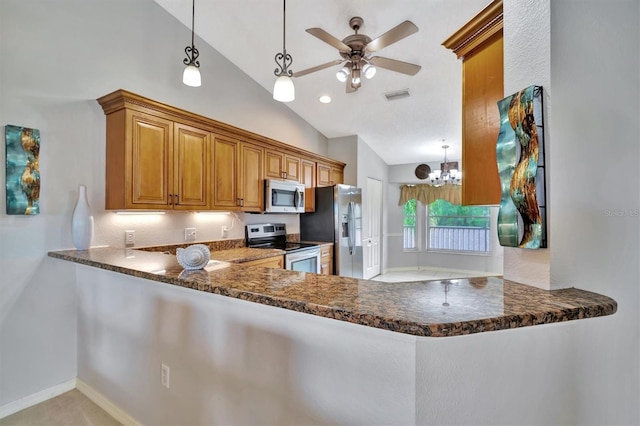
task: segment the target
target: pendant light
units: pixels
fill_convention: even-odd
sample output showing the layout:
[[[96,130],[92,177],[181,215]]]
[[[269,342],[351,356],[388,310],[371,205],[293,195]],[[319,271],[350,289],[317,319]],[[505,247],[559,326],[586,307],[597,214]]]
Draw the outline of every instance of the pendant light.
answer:
[[[191,30],[192,34],[191,46],[185,47],[185,52],[187,56],[183,61],[186,67],[183,73],[183,84],[193,87],[197,87],[201,86],[201,77],[199,69],[200,64],[197,60],[199,53],[194,44],[195,0],[192,0],[192,26]]]
[[[292,78],[293,72],[287,68],[292,64],[292,57],[286,51],[285,38],[286,40],[286,0],[283,0],[283,52],[275,54],[275,61],[278,66],[274,72],[277,78],[274,85],[273,94],[273,99],[282,102],[289,102],[295,100],[295,89]]]

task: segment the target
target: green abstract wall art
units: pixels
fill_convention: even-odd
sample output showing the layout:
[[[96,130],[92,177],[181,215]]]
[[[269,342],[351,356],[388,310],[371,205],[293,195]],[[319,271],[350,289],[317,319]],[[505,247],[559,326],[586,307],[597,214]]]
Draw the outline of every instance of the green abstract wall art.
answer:
[[[39,130],[10,125],[5,125],[6,158],[6,210],[8,215],[37,215],[40,211],[39,203],[40,189],[40,171],[39,166],[40,134]]]
[[[499,241],[502,246],[534,249],[547,247],[544,147],[542,86],[531,86],[499,101],[498,106],[500,114],[500,130],[497,143],[497,162],[501,188],[501,202],[498,217],[498,233]]]

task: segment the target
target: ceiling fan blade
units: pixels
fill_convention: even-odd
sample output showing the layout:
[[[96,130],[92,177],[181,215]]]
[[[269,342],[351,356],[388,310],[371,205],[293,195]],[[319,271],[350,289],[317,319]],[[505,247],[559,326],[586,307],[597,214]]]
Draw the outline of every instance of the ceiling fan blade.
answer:
[[[318,38],[328,44],[332,46],[341,51],[351,52],[351,48],[340,40],[336,38],[324,30],[320,28],[310,28],[305,31]]]
[[[343,60],[335,60],[313,67],[309,68],[299,71],[293,73],[293,77],[300,77],[329,67],[340,64]]]
[[[376,57],[378,56],[370,58],[370,62],[377,67],[382,68],[401,73],[409,75],[415,75],[421,68],[421,66],[414,64],[382,57]]]
[[[366,45],[365,51],[370,52],[375,52],[404,38],[418,31],[418,27],[410,21],[405,21],[383,34]]]

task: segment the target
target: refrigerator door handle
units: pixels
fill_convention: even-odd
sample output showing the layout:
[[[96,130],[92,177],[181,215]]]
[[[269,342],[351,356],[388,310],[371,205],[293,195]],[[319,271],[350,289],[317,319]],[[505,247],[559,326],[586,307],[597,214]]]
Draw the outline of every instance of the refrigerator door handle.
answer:
[[[352,256],[355,248],[355,227],[354,206],[354,202],[349,202],[348,206],[348,210],[347,214],[348,222],[347,229],[348,227],[348,242],[349,252]]]

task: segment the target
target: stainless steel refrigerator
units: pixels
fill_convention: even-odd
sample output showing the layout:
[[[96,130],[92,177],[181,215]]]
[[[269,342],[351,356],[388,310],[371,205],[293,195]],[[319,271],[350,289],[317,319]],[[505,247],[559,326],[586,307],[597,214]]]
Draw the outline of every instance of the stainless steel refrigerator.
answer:
[[[321,241],[334,243],[334,274],[342,276],[358,278],[363,278],[362,222],[362,200],[361,189],[353,186],[339,184],[332,186],[315,188],[315,212],[300,214],[300,236],[302,241]]]

